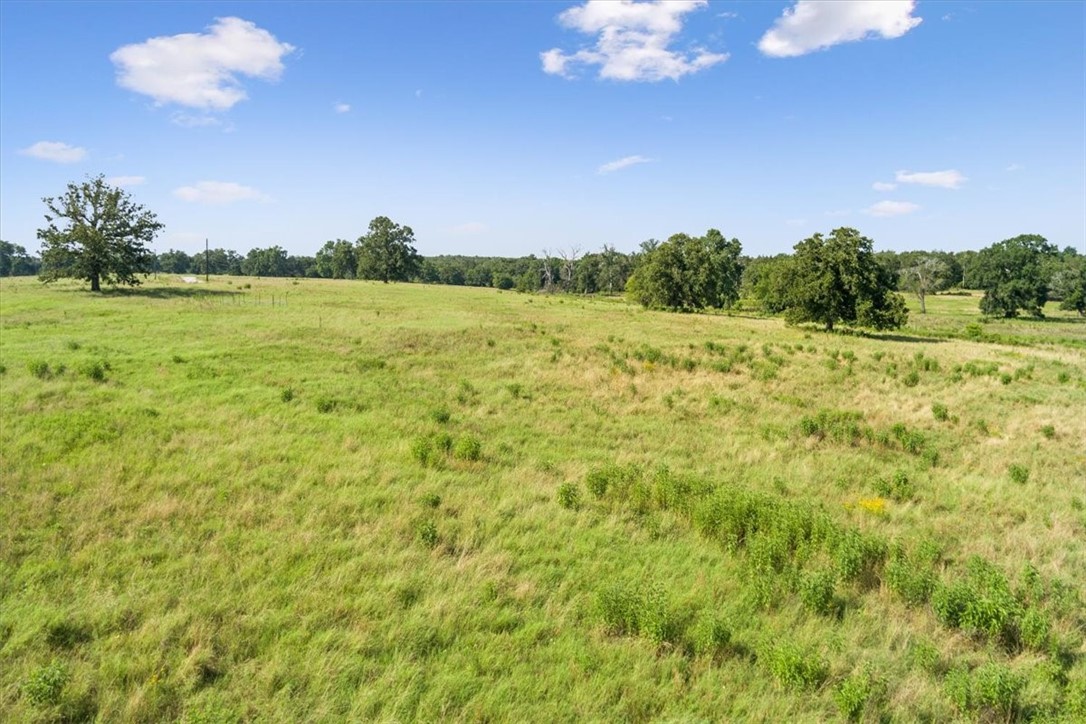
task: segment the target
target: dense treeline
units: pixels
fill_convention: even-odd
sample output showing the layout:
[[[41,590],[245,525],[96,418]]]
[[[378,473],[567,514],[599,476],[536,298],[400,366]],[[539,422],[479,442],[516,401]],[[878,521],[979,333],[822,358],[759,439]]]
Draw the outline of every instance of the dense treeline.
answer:
[[[701,238],[678,233],[662,243],[654,239],[643,242],[635,253],[623,253],[606,244],[598,251],[581,254],[577,248],[513,258],[451,255],[423,257],[415,252],[412,230],[379,216],[359,240],[330,239],[313,256],[293,255],[278,245],[251,249],[244,255],[222,247],[192,254],[173,249],[153,256],[153,273],[366,279],[495,288],[525,292],[548,291],[587,294],[625,294],[648,307],[681,310],[730,307],[742,301],[770,314],[787,313],[792,320],[827,321],[796,298],[797,291],[821,283],[826,289],[840,288],[846,278],[824,270],[821,282],[803,281],[815,256],[802,254],[811,240],[799,242],[793,254],[752,257],[742,255],[740,242],[711,229]],[[923,314],[926,296],[956,288],[985,290],[982,311],[990,316],[1040,315],[1045,301],[1060,301],[1062,308],[1086,314],[1086,258],[1070,245],[1061,250],[1038,235],[1024,235],[996,243],[979,251],[872,251],[868,243],[859,262],[872,283],[916,297]],[[0,241],[0,277],[42,274],[42,261],[22,246]],[[872,310],[883,305],[884,319],[897,319],[880,292],[873,292],[875,308],[866,302],[863,320],[847,312],[839,320],[870,326]]]

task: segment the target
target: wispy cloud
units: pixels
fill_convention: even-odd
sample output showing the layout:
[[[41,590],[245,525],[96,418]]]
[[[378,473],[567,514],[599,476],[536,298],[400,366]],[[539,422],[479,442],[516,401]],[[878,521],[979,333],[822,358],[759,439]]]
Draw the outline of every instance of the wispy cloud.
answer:
[[[191,186],[184,186],[174,190],[173,195],[181,200],[198,203],[217,205],[249,200],[262,201],[269,201],[268,197],[257,189],[232,182],[210,181],[201,181]]]
[[[118,176],[107,178],[106,181],[110,185],[118,187],[129,187],[142,185],[146,183],[146,178],[142,176]]]
[[[57,141],[40,141],[18,152],[22,155],[58,163],[77,163],[86,157],[86,149],[70,145],[66,143]]]
[[[1023,165],[1016,163],[1012,163],[1006,167],[1004,171],[1010,172],[1014,172],[1022,170],[1025,168]]]
[[[333,104],[333,109],[336,113],[341,114],[347,113],[351,111],[351,105],[343,102],[337,102]]]
[[[598,167],[597,173],[601,175],[610,173],[636,165],[652,162],[654,160],[640,155],[632,155],[613,161],[604,164]]]
[[[942,171],[922,172],[898,171],[894,179],[899,183],[915,184],[953,189],[958,189],[968,178],[956,170],[951,169]]]
[[[888,217],[904,215],[917,211],[921,208],[919,205],[909,202],[884,200],[876,203],[866,209],[865,213],[877,217]]]
[[[762,54],[773,57],[795,57],[843,43],[867,39],[872,37],[899,38],[922,22],[921,18],[912,16],[915,5],[914,0],[840,0],[836,2],[826,2],[818,0],[798,0],[793,7],[786,9],[770,30],[765,33],[757,45]]]
[[[598,78],[625,81],[660,81],[666,79],[677,80],[686,75],[700,71],[727,60],[728,54],[714,53],[696,46],[686,53],[668,48],[682,29],[684,15],[708,5],[706,0],[678,0],[671,2],[632,2],[628,0],[589,0],[582,5],[567,9],[559,15],[559,22],[567,28],[598,37],[593,46],[569,54],[557,48],[541,52],[540,57],[545,73],[571,78],[576,66],[598,66]]]
[[[192,114],[181,111],[177,111],[171,115],[170,120],[173,124],[188,128],[213,127],[223,125],[223,121],[218,117],[208,114]]]
[[[892,191],[897,188],[897,184],[893,183],[883,182],[876,182],[872,184],[872,188],[877,191]]]
[[[278,41],[275,36],[251,22],[235,17],[217,18],[205,33],[188,33],[150,38],[145,42],[123,46],[112,53],[109,58],[117,68],[117,81],[120,86],[152,98],[159,105],[171,103],[199,109],[224,110],[247,98],[238,76],[254,77],[269,81],[277,80],[284,68],[282,58],[294,50],[294,46]]]

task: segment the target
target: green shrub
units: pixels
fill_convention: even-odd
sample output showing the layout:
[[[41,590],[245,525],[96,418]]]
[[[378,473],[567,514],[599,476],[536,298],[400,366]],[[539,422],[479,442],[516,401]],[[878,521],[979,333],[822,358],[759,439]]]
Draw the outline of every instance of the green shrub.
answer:
[[[1028,482],[1030,474],[1029,469],[1024,466],[1017,464],[1013,464],[1009,466],[1008,471],[1011,481],[1022,486]]]
[[[849,721],[859,721],[873,694],[873,682],[870,673],[866,671],[856,672],[840,682],[835,688],[833,694],[833,700],[842,716]]]
[[[800,583],[800,595],[801,601],[805,608],[817,614],[828,615],[834,612],[835,608],[834,590],[836,579],[833,571],[827,570],[810,572],[803,577]]]
[[[23,683],[21,688],[24,696],[33,704],[37,706],[52,706],[60,702],[62,692],[70,677],[67,668],[61,663],[55,660],[50,663],[40,667],[33,671]]]
[[[315,402],[316,408],[318,412],[326,414],[335,411],[339,405],[337,400],[328,396],[322,395],[317,398]]]
[[[1070,381],[1070,374],[1065,371],[1060,371],[1057,376],[1057,380],[1060,384],[1064,384]]]
[[[941,403],[933,403],[931,407],[934,419],[938,421],[947,421],[949,418],[949,412],[947,406]]]
[[[680,619],[673,610],[662,587],[658,585],[651,585],[641,598],[641,610],[639,616],[640,630],[644,636],[657,645],[665,643],[679,643],[683,632]]]
[[[938,649],[930,641],[922,640],[913,644],[909,651],[909,657],[912,665],[931,675],[938,675],[943,669],[943,663]]]
[[[286,403],[291,402],[294,398],[294,392],[292,388],[288,387],[281,390],[280,394],[280,398],[282,402]]]
[[[433,509],[440,507],[442,500],[441,496],[436,493],[432,492],[425,494],[422,498],[422,502],[424,506]]]
[[[452,438],[446,433],[435,433],[418,437],[412,442],[411,452],[412,456],[425,467],[439,467],[452,449]]]
[[[774,646],[764,658],[773,677],[781,684],[790,688],[813,689],[821,685],[828,675],[828,663],[817,655],[802,651],[795,643],[785,642]]]
[[[1009,385],[1013,380],[1012,375],[1008,373],[1004,373],[1000,376],[1000,380],[1003,385]]]
[[[104,382],[106,379],[106,373],[110,368],[109,363],[101,361],[94,361],[86,363],[80,367],[80,372],[90,379],[96,382]]]
[[[597,598],[597,606],[605,625],[611,633],[619,635],[636,635],[640,630],[640,596],[635,586],[629,583],[616,582],[609,585],[602,590]]]
[[[573,482],[565,482],[558,487],[557,494],[558,503],[564,508],[574,510],[578,509],[581,505],[581,491],[579,485]]]
[[[876,492],[885,497],[900,501],[910,500],[914,497],[915,489],[907,474],[904,470],[896,470],[890,479],[882,478],[876,479],[875,486]]]
[[[990,662],[979,667],[971,674],[969,702],[974,709],[979,710],[982,714],[997,715],[1005,721],[1010,721],[1015,718],[1019,708],[1019,696],[1025,684],[1024,678],[1012,671],[1004,664]]]
[[[438,424],[445,424],[449,422],[451,418],[450,412],[445,406],[431,410],[430,415],[431,420]]]
[[[471,435],[463,435],[456,439],[455,445],[452,448],[452,456],[458,460],[469,461],[477,461],[481,459],[482,455],[482,445],[479,439]]]
[[[883,578],[888,588],[909,605],[917,606],[927,602],[931,597],[938,582],[936,573],[932,566],[933,561],[921,552],[908,555],[900,548],[896,548],[891,554],[883,570]]]
[[[43,360],[33,360],[28,363],[28,371],[35,377],[39,379],[49,379],[53,374],[48,363]]]
[[[1056,436],[1056,431],[1054,426],[1049,424],[1041,427],[1040,431],[1043,436],[1047,439],[1054,439]]]
[[[1035,608],[1030,607],[1024,612],[1019,623],[1019,631],[1022,644],[1032,649],[1039,651],[1045,650],[1049,641],[1051,626],[1047,617]]]
[[[902,378],[902,383],[907,387],[916,387],[920,380],[919,373],[914,369]]]
[[[688,636],[691,649],[696,655],[712,657],[721,655],[726,651],[731,639],[731,631],[725,619],[717,614],[705,611],[688,631]]]
[[[418,523],[416,527],[416,537],[425,545],[430,548],[436,547],[440,539],[436,524],[433,520],[426,519]]]

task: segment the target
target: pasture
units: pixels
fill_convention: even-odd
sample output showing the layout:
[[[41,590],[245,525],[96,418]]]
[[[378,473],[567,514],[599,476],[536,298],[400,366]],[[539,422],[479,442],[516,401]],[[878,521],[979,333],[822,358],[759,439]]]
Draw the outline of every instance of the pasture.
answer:
[[[982,320],[973,296],[933,296],[906,328],[887,334],[829,334],[749,313],[682,315],[647,311],[616,298],[532,295],[484,289],[324,280],[214,278],[206,285],[162,277],[134,291],[91,295],[72,282],[44,287],[32,279],[0,279],[0,719],[11,721],[635,720],[1081,720],[1086,714],[1086,321],[1053,308],[1045,320]]]

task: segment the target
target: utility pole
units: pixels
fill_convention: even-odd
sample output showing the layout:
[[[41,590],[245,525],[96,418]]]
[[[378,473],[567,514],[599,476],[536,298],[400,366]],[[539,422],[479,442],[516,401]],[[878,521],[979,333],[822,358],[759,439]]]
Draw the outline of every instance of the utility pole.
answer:
[[[209,252],[208,239],[209,238],[205,237],[205,282],[209,282]]]

